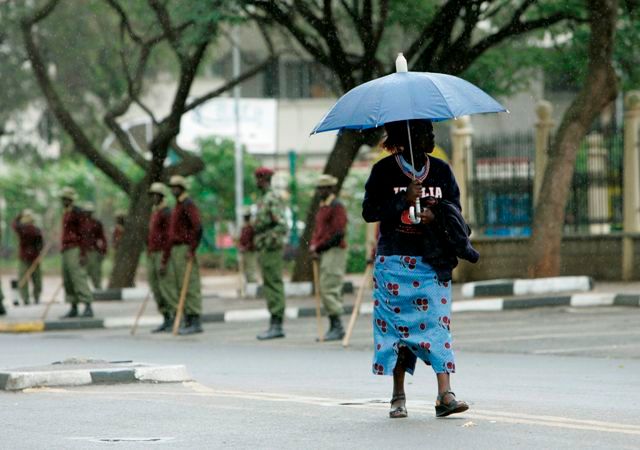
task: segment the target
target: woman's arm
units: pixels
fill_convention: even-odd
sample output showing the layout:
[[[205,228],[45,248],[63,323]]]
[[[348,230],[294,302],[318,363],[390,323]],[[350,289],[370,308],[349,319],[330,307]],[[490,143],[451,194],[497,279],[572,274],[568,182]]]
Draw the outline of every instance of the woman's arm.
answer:
[[[362,215],[366,222],[374,222],[390,220],[398,220],[404,210],[410,206],[407,200],[404,192],[393,193],[393,189],[385,184],[384,174],[380,173],[379,166],[375,165],[365,185],[365,192]]]

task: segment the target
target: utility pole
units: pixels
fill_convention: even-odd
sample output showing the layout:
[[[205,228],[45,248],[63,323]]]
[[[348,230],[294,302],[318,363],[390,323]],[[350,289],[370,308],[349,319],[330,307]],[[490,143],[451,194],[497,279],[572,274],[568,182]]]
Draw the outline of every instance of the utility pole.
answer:
[[[240,120],[240,85],[238,84],[233,88],[234,106],[235,130],[235,187],[236,231],[238,234],[242,226],[242,211],[244,199],[243,182],[243,157],[241,141]],[[234,26],[232,30],[232,61],[233,77],[236,78],[240,76],[240,59],[239,36],[238,27]]]

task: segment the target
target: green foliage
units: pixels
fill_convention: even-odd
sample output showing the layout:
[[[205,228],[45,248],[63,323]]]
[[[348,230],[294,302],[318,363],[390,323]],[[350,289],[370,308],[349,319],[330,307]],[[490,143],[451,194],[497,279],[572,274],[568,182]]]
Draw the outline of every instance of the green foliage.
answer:
[[[6,169],[0,177],[0,191],[6,203],[1,217],[4,230],[9,230],[11,221],[22,209],[31,208],[37,216],[37,224],[42,227],[45,236],[57,235],[59,229],[62,208],[58,195],[61,189],[66,186],[73,187],[78,194],[78,202],[90,201],[96,204],[96,215],[104,221],[108,228],[113,224],[113,211],[126,208],[128,201],[125,194],[97,169],[85,161],[74,158],[63,158],[58,161],[53,161],[36,170],[24,163],[4,164]],[[15,246],[15,236],[11,233],[4,233],[1,243],[5,246]],[[120,166],[133,172],[137,169],[124,158]]]
[[[209,223],[235,220],[235,189],[234,174],[235,161],[234,157],[235,153],[233,141],[213,138],[201,141],[200,155],[205,164],[205,169],[194,177],[194,182],[191,188],[192,197],[197,201],[205,220]],[[259,162],[245,151],[243,155],[244,169],[244,182],[245,204],[251,204],[250,198],[255,198],[257,191],[253,178],[253,172],[259,166]]]

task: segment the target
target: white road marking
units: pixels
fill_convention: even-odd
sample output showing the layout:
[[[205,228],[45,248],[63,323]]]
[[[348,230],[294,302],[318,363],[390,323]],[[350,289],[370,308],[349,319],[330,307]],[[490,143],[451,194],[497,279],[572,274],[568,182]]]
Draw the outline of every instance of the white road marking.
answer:
[[[623,336],[640,335],[640,331],[622,330],[618,331],[586,332],[564,333],[555,333],[531,335],[523,335],[499,337],[477,338],[468,338],[475,343],[484,342],[521,341],[564,338],[583,337],[617,336]],[[454,335],[454,338],[458,341],[464,340],[465,336],[460,336]]]
[[[531,353],[538,354],[552,354],[567,353],[583,351],[604,350],[624,348],[636,348],[640,345],[637,343],[630,343],[628,344],[616,344],[597,346],[590,346],[576,347],[564,348],[542,349],[536,350]]]
[[[90,389],[72,390],[58,390],[52,393],[58,393],[82,395],[119,396],[130,398],[135,395],[156,397],[167,396],[183,398],[189,396],[203,396],[274,402],[303,404],[324,407],[335,407],[384,411],[387,407],[387,401],[367,399],[360,399],[354,400],[325,397],[320,397],[291,394],[258,392],[222,389],[215,389],[196,382],[184,382],[183,385],[193,391],[191,394],[177,391],[167,391],[149,390],[145,391],[133,390],[115,392],[99,391]],[[545,427],[636,435],[640,435],[640,425],[580,419],[558,416],[539,415],[516,412],[475,409],[472,404],[472,409],[460,416],[468,419],[485,420],[490,422],[529,425]],[[408,401],[408,407],[413,411],[418,411],[426,413],[433,413],[433,403],[426,401]]]

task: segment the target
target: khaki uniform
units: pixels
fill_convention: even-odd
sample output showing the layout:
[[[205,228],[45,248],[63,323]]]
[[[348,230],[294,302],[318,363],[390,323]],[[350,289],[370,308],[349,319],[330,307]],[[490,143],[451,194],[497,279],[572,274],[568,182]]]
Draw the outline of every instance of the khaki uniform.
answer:
[[[63,280],[65,292],[65,301],[74,305],[81,303],[91,304],[93,298],[89,287],[86,267],[80,263],[80,255],[81,251],[79,247],[73,247],[63,251],[62,256]]]
[[[329,316],[339,316],[344,313],[342,289],[343,287],[343,279],[345,274],[347,255],[347,250],[339,247],[333,247],[323,252],[320,257],[319,278],[320,290],[323,304]]]
[[[33,285],[33,295],[34,299],[39,300],[42,290],[42,277],[41,264],[38,264],[37,266],[30,276],[30,279]],[[20,295],[23,301],[28,303],[30,299],[29,290],[29,280],[26,281],[20,290]],[[20,260],[19,263],[19,279],[21,280],[25,274],[29,269],[31,267],[31,263]]]
[[[184,311],[186,315],[193,315],[200,316],[202,312],[202,306],[201,285],[198,260],[197,256],[193,256],[193,263],[188,283],[184,306]],[[187,255],[190,251],[189,245],[181,245],[173,246],[171,250],[171,255],[167,272],[173,267],[173,290],[178,296],[172,308],[172,312],[175,312],[187,267],[188,261]]]
[[[244,272],[245,278],[247,283],[253,283],[257,282],[258,262],[258,253],[254,251],[248,251],[244,252],[241,252],[241,257],[243,258]]]
[[[88,250],[87,253],[87,269],[88,275],[95,289],[101,289],[102,285],[102,267],[103,257],[98,251],[94,250]]]
[[[162,258],[163,256],[162,252],[153,252],[147,254],[147,268],[148,280],[159,311],[162,315],[169,314],[173,314],[177,307],[178,299],[175,287],[178,283],[175,278],[176,273],[170,260],[167,266],[166,275],[161,275]]]

